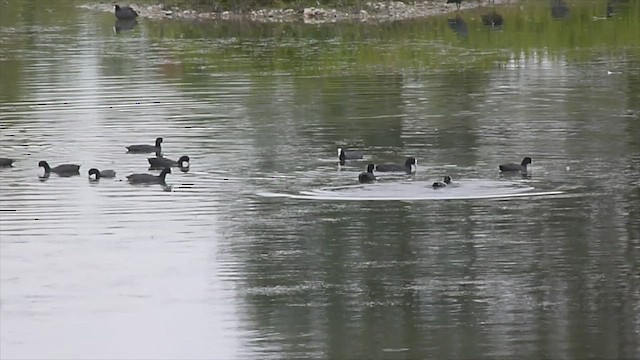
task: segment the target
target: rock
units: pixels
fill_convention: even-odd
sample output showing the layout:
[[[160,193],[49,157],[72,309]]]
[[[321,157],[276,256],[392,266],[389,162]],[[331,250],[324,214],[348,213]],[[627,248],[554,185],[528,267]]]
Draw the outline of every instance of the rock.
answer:
[[[308,17],[313,17],[315,13],[315,8],[304,8],[303,11],[303,16]]]

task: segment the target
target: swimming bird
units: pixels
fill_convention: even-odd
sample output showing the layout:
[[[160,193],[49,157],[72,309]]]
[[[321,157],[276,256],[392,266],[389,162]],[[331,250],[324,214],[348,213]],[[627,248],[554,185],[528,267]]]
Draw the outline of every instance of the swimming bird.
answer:
[[[503,17],[494,10],[490,13],[484,14],[481,15],[482,23],[487,26],[496,27],[502,26],[503,24]]]
[[[89,178],[90,176],[90,179],[92,175],[95,175],[95,180],[99,180],[101,178],[113,178],[116,176],[116,172],[113,170],[106,170],[100,171],[95,168],[93,168],[88,171]]]
[[[138,16],[138,12],[129,6],[123,6],[115,5],[115,10],[114,12],[117,19],[122,20],[129,20],[134,19]]]
[[[11,167],[14,160],[9,158],[0,158],[0,167]]]
[[[161,143],[163,142],[163,138],[162,137],[158,137],[155,142],[155,146],[149,145],[134,145],[128,146],[126,147],[129,153],[152,153],[154,152],[158,154],[161,152]]]
[[[360,151],[348,151],[341,148],[338,148],[338,157],[341,165],[344,165],[346,160],[350,160],[363,159],[363,153]]]
[[[45,176],[48,176],[52,172],[57,174],[61,176],[79,175],[79,171],[80,165],[70,164],[64,164],[51,168],[49,164],[45,161],[40,161],[38,164],[39,167],[43,167],[45,171]]]
[[[448,4],[452,3],[456,3],[457,9],[458,10],[460,10],[462,0],[447,0],[446,4],[447,3]]]
[[[405,161],[404,165],[398,164],[388,163],[384,164],[380,164],[376,166],[376,170],[380,172],[404,172],[408,174],[416,172],[417,168],[417,160],[413,157],[407,157],[406,161]]]
[[[432,184],[432,185],[434,188],[438,188],[445,187],[451,183],[451,178],[448,174],[447,176],[445,176],[443,181],[437,181]]]
[[[171,168],[167,167],[161,171],[161,173],[157,176],[150,174],[132,174],[127,177],[129,183],[134,184],[165,184],[165,178],[167,174],[171,173]]]
[[[367,165],[367,167],[366,171],[359,174],[358,179],[359,183],[373,183],[376,179],[375,175],[373,173],[375,166],[375,165],[371,163]]]
[[[532,163],[532,159],[530,157],[526,157],[522,160],[521,164],[510,163],[499,165],[499,168],[501,172],[513,172],[517,171],[526,172],[527,170],[527,165]]]
[[[177,161],[171,159],[158,156],[154,158],[147,158],[150,165],[150,169],[162,169],[168,167],[177,167],[184,168],[189,167],[190,163],[190,157],[185,155],[180,157]]]

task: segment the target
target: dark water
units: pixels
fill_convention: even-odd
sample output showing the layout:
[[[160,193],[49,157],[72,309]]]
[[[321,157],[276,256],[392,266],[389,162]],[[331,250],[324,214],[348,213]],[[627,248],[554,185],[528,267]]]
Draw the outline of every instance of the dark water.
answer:
[[[482,27],[478,12],[462,13],[467,33],[462,38],[449,27],[447,16],[378,26],[362,24],[330,25],[220,23],[198,24],[141,20],[132,30],[115,33],[113,15],[79,8],[72,2],[23,2],[0,5],[0,156],[16,158],[13,168],[0,168],[0,351],[3,358],[330,358],[334,359],[583,358],[640,358],[640,36],[633,32],[640,18],[638,1],[617,1],[613,17],[600,20],[603,2],[571,3],[562,21],[553,17],[548,2],[505,9],[505,26],[499,30]],[[167,175],[168,187],[128,185],[125,175],[147,171],[146,155],[126,154],[125,145],[153,142],[162,135],[165,157],[191,156],[191,169]],[[408,154],[419,158],[416,175],[380,175],[378,184],[362,187],[355,181],[367,162],[402,162]],[[81,176],[40,178],[39,162],[81,164]],[[524,155],[534,158],[530,177],[501,177],[497,164],[520,161]],[[336,151],[339,146],[364,150],[368,158],[338,166]],[[85,174],[90,167],[117,170],[117,178],[90,183]],[[434,190],[429,185],[449,173],[458,186]]]

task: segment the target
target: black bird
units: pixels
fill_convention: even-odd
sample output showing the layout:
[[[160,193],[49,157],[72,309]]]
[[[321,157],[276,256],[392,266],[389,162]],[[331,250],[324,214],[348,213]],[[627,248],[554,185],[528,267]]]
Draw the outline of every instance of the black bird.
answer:
[[[350,160],[363,159],[364,154],[360,151],[351,151],[343,150],[342,148],[338,148],[338,155],[339,161],[341,165],[344,165],[346,160]]]
[[[43,167],[45,171],[45,176],[48,176],[52,172],[57,174],[61,176],[79,175],[79,171],[80,165],[70,164],[64,164],[51,168],[46,161],[40,161],[38,164],[39,167]]]
[[[406,161],[405,161],[404,165],[400,164],[387,163],[385,164],[380,164],[376,166],[376,170],[380,172],[404,172],[408,174],[416,172],[417,168],[417,160],[413,157],[407,157]]]
[[[359,183],[373,183],[376,179],[375,175],[373,173],[375,165],[371,163],[367,165],[367,167],[366,172],[363,172],[359,174],[358,179]]]
[[[14,161],[13,159],[7,158],[0,158],[0,167],[11,167]]]
[[[448,4],[452,3],[456,3],[457,9],[458,10],[460,10],[462,0],[447,0],[446,4],[447,3]]]
[[[481,15],[482,23],[487,26],[498,27],[503,25],[503,17],[494,10],[490,13],[485,14]]]
[[[510,163],[499,165],[499,168],[501,172],[516,172],[514,171],[526,172],[527,170],[527,165],[532,163],[532,159],[530,157],[526,157],[522,160],[521,164]]]
[[[113,170],[106,170],[100,171],[95,168],[93,168],[88,171],[89,178],[90,176],[90,179],[92,175],[95,175],[95,180],[99,180],[101,178],[113,178],[116,176],[116,172]]]
[[[115,15],[118,20],[130,20],[134,19],[138,16],[138,12],[129,6],[123,6],[115,5]]]
[[[126,147],[129,153],[152,153],[154,152],[158,154],[161,153],[161,143],[163,142],[163,138],[162,137],[158,137],[155,142],[155,146],[149,145],[134,145],[128,146]]]
[[[435,182],[432,184],[433,188],[438,188],[445,187],[451,183],[451,178],[448,174],[447,176],[445,176],[443,181],[439,181]]]
[[[168,167],[163,169],[159,175],[157,176],[150,174],[132,174],[126,177],[130,184],[165,184],[165,178],[167,174],[171,173],[171,168]]]
[[[150,170],[159,169],[163,169],[169,167],[176,167],[185,168],[190,166],[190,160],[189,156],[184,155],[179,158],[177,162],[171,159],[158,156],[154,158],[147,158],[150,165]]]

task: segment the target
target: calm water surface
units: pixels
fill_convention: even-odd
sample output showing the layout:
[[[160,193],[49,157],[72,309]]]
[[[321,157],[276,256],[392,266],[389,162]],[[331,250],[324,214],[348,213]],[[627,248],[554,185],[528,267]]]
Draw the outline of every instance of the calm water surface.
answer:
[[[376,26],[361,24],[332,25],[217,23],[199,24],[142,20],[132,30],[114,32],[113,15],[80,8],[72,1],[0,4],[0,156],[17,159],[13,167],[0,169],[0,354],[2,358],[190,358],[248,359],[263,358],[400,359],[519,358],[640,358],[640,38],[626,32],[640,21],[638,1],[620,1],[612,18],[598,19],[601,1],[571,4],[567,19],[552,19],[546,2],[505,10],[505,27],[493,30],[481,26],[477,12],[462,13],[467,34],[458,34],[445,17]],[[158,135],[164,137],[163,152],[168,157],[191,156],[191,169],[167,175],[168,187],[128,185],[126,174],[148,172],[147,155],[126,154],[126,144],[151,144]],[[362,188],[355,181],[368,162],[402,162],[408,154],[419,158],[416,175],[380,175],[380,183]],[[39,162],[81,164],[81,176],[40,178]],[[520,161],[524,155],[533,157],[531,177],[500,177],[497,164]],[[338,166],[336,150],[339,146],[364,150],[368,158]],[[117,178],[89,182],[85,173],[92,167],[117,170]],[[429,184],[450,174],[459,187],[433,190]],[[540,196],[501,198],[492,196],[526,192],[544,193]],[[598,36],[580,35],[595,26]]]

